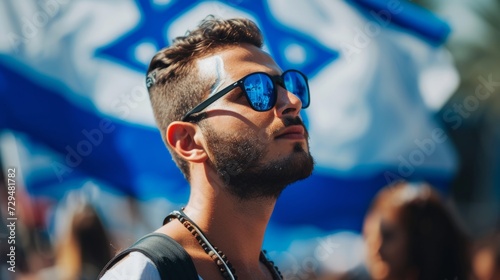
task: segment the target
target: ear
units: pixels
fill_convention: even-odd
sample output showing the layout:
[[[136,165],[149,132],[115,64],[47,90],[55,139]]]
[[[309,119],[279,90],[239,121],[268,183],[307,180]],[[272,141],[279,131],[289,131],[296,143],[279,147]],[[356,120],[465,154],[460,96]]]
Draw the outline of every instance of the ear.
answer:
[[[170,124],[167,129],[166,134],[166,139],[169,146],[180,156],[187,161],[192,162],[202,162],[206,160],[207,156],[202,140],[204,139],[199,127],[192,123],[186,122],[175,121]]]

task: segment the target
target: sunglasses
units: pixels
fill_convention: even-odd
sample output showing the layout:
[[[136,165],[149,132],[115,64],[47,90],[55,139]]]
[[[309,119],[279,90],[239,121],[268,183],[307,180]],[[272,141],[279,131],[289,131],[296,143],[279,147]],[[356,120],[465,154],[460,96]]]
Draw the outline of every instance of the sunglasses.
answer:
[[[192,114],[198,113],[217,100],[235,88],[240,87],[252,109],[261,112],[270,110],[275,106],[277,99],[277,85],[281,86],[299,98],[302,103],[302,108],[308,108],[310,101],[310,96],[307,78],[304,74],[297,70],[287,70],[280,76],[272,76],[266,73],[260,72],[252,73],[235,82],[218,92],[212,95],[183,116],[182,121],[187,121]]]

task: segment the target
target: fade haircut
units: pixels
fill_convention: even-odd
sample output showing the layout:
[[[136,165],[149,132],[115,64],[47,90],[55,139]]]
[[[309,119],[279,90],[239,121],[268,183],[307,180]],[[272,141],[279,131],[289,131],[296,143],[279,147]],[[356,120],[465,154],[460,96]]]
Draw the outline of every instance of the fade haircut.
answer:
[[[209,16],[200,23],[196,29],[187,32],[185,36],[181,36],[174,39],[172,45],[161,50],[152,58],[147,72],[146,81],[155,119],[164,141],[171,154],[174,161],[189,182],[190,177],[188,163],[179,156],[167,143],[165,138],[167,127],[174,121],[179,121],[186,113],[203,100],[215,82],[215,77],[211,79],[200,76],[196,61],[200,59],[214,54],[228,47],[246,43],[262,48],[263,41],[261,32],[254,22],[244,18],[230,19],[219,19]]]

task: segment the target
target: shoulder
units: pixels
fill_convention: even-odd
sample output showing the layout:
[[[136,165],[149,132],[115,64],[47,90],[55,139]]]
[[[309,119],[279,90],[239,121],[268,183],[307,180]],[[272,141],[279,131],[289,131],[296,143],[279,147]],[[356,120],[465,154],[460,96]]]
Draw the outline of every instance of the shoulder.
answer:
[[[100,279],[103,280],[161,280],[160,275],[153,261],[143,254],[139,252],[131,252],[124,258],[119,262],[107,271]],[[203,280],[200,275],[198,276],[199,280]]]
[[[161,280],[160,275],[157,269],[152,260],[151,260],[143,254],[139,252],[132,252],[123,259],[107,271],[101,279],[106,280]]]

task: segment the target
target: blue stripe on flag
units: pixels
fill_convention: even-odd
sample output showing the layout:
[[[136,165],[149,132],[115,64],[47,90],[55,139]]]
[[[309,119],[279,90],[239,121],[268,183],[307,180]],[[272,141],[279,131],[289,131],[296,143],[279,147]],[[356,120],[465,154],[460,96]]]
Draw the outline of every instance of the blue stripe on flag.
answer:
[[[347,0],[355,4],[359,5],[367,18],[378,22],[385,27],[386,23],[393,23],[398,25],[421,36],[431,43],[436,45],[440,45],[444,43],[451,32],[451,28],[448,23],[445,22],[430,11],[418,6],[418,5],[405,1],[381,0]]]

